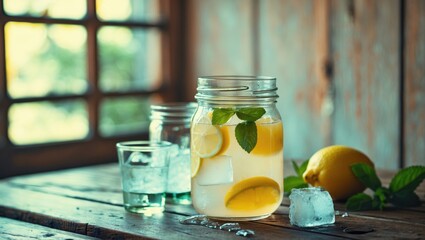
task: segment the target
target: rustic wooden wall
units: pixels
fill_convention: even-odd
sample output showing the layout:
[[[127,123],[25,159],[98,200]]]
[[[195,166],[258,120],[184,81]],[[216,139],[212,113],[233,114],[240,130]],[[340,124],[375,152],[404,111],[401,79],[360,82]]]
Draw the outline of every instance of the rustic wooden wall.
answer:
[[[341,1],[333,0],[331,6],[331,43],[332,59],[334,68],[333,81],[335,89],[335,109],[333,127],[333,138],[334,142],[356,147],[367,153],[375,162],[380,167],[395,169],[399,166],[400,149],[399,145],[400,133],[400,86],[399,82],[400,78],[400,4],[399,0],[378,1],[358,0],[354,1],[348,0]]]
[[[353,146],[367,153],[373,160],[378,168],[391,169],[417,164],[425,164],[425,1],[380,0],[318,0],[234,0],[200,1],[190,0],[188,6],[188,62],[187,77],[191,87],[187,95],[188,101],[195,94],[196,77],[202,75],[233,74],[254,74],[275,76],[278,80],[279,94],[278,107],[283,117],[285,128],[285,158],[305,159],[322,147],[332,144],[343,144]]]
[[[259,63],[260,67],[259,74],[275,76],[278,80],[279,97],[277,105],[282,115],[285,129],[285,153],[288,158],[305,159],[312,155],[318,149],[331,143],[330,134],[330,124],[332,109],[329,109],[329,89],[329,81],[324,71],[328,53],[327,28],[325,11],[327,11],[324,4],[316,1],[300,1],[296,0],[284,1],[275,0],[273,1],[259,1]]]
[[[254,34],[252,26],[254,21],[253,16],[252,1],[236,0],[216,0],[212,1],[208,0],[190,0],[188,6],[188,19],[187,24],[189,28],[188,46],[187,47],[188,51],[189,73],[187,78],[190,83],[192,91],[189,94],[192,100],[195,93],[197,76],[233,74],[255,74],[254,67],[253,34]]]
[[[404,109],[403,113],[404,153],[404,161],[406,165],[410,165],[425,164],[425,1],[421,0],[411,0],[406,1],[405,12],[404,39],[404,65],[403,80],[404,87],[403,95]]]

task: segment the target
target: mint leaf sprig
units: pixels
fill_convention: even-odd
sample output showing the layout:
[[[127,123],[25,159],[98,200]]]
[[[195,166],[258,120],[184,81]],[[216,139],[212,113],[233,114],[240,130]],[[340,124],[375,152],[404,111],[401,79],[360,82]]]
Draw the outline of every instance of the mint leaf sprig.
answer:
[[[236,125],[235,131],[235,135],[238,143],[245,151],[249,153],[253,150],[256,145],[257,141],[257,129],[255,121],[261,118],[266,112],[264,108],[259,107],[255,108],[242,108],[238,109],[228,108],[214,108],[212,116],[212,125],[221,125],[226,123],[232,116],[236,114],[239,119],[244,121]]]
[[[374,191],[374,195],[370,196],[364,193],[357,194],[349,198],[346,203],[347,210],[355,211],[368,210],[382,210],[386,204],[391,204],[397,207],[410,207],[419,206],[421,202],[418,196],[414,191],[421,183],[425,178],[425,166],[413,166],[400,170],[393,178],[390,183],[389,188],[383,187],[373,168],[366,164],[361,163],[351,165],[351,169],[355,176],[367,187]]]
[[[290,195],[292,189],[297,188],[303,188],[308,187],[308,184],[304,181],[303,177],[303,173],[304,173],[307,167],[309,160],[310,159],[305,160],[299,167],[298,165],[295,161],[291,161],[293,167],[296,174],[296,176],[289,176],[285,178],[284,179],[284,192],[286,196]]]

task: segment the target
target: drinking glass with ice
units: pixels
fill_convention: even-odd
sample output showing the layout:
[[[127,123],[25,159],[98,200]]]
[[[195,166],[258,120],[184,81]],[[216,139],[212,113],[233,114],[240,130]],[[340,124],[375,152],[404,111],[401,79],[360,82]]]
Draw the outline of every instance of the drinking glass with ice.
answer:
[[[154,213],[160,213],[164,211],[165,199],[165,193],[169,167],[170,150],[172,145],[170,142],[162,141],[155,142],[151,141],[129,141],[125,142],[120,142],[116,144],[121,175],[124,207],[127,211],[135,213],[141,213],[146,215],[150,215]]]

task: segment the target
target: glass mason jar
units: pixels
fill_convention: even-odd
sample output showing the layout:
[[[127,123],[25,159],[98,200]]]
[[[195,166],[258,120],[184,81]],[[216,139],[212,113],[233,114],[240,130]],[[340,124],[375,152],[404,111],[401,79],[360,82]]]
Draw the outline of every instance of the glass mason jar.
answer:
[[[190,127],[191,119],[196,109],[197,105],[196,103],[169,103],[165,104],[151,105],[151,122],[149,128],[150,141],[167,141],[173,143],[170,161],[166,192],[167,202],[182,204],[191,204],[190,189],[191,189],[190,174]]]
[[[283,196],[283,127],[280,115],[275,104],[278,97],[276,93],[276,79],[271,77],[243,76],[212,76],[198,78],[198,84],[196,98],[198,102],[198,107],[192,120],[191,129],[191,170],[192,184],[191,195],[193,205],[197,212],[212,218],[230,221],[240,221],[261,219],[267,217],[279,207]]]

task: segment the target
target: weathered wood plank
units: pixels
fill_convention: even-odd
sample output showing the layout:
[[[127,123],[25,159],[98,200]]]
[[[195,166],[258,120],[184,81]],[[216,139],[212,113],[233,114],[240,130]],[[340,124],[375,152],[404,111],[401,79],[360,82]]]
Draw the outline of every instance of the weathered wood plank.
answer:
[[[57,239],[68,240],[72,239],[76,240],[81,239],[97,239],[90,237],[86,236],[68,232],[54,229],[34,224],[19,221],[7,218],[0,217],[0,238],[3,239],[15,240],[36,239]]]
[[[284,1],[277,0],[259,1],[259,55],[260,75],[269,75],[277,77],[279,99],[277,105],[283,119],[285,130],[285,159],[307,159],[317,150],[331,143],[330,134],[330,120],[332,112],[332,102],[330,86],[326,68],[329,59],[328,18],[328,1],[288,0]]]
[[[31,191],[31,190],[12,187],[5,184],[0,184],[0,216],[11,218],[63,230],[87,235],[104,239],[117,238],[131,238],[182,239],[234,239],[235,237],[234,233],[210,229],[205,227],[181,225],[179,222],[185,215],[166,213],[150,216],[144,216],[126,212],[122,207],[82,200]],[[328,235],[314,234],[298,231],[294,229],[290,229],[267,225],[256,222],[245,222],[241,224],[243,228],[251,229],[256,232],[256,239],[278,239],[287,238],[292,239],[296,238],[309,239],[328,239],[337,238]],[[27,200],[32,198],[32,202]]]
[[[425,1],[419,0],[405,1],[405,29],[404,36],[405,40],[404,45],[404,79],[405,83],[404,94],[404,157],[404,166],[417,165],[425,165]]]
[[[399,165],[400,111],[400,90],[399,86],[400,66],[400,54],[399,50],[400,42],[400,1],[396,0],[378,1],[360,0],[356,1],[348,0],[333,0],[331,10],[331,48],[334,67],[333,79],[335,87],[335,110],[333,134],[335,143],[348,145],[360,149],[370,156],[378,168],[387,169],[397,169]]]
[[[57,195],[85,199],[107,203],[115,205],[122,205],[122,198],[121,179],[119,171],[119,167],[117,163],[113,163],[96,166],[92,166],[74,169],[63,170],[59,171],[35,174],[26,176],[21,176],[13,178],[7,179],[8,185],[18,187],[16,188],[37,189],[40,191],[51,193]]]
[[[53,173],[40,174],[26,177],[20,177],[8,180],[13,188],[23,188],[35,191],[78,199],[84,199],[89,201],[113,204],[117,206],[122,206],[122,197],[119,184],[119,176],[118,167],[115,163],[101,166],[89,167],[78,169],[74,169]],[[350,219],[354,218],[357,220],[349,220],[359,223],[363,221],[382,222],[386,224],[388,222],[407,223],[414,222],[425,225],[425,207],[418,207],[420,208],[400,209],[389,208],[384,211],[374,211],[356,212],[350,213]],[[183,206],[168,204],[166,207],[166,213],[176,213],[180,215],[193,215],[197,212],[190,206]],[[289,224],[288,213],[289,200],[284,198],[282,205],[274,215],[286,215],[286,217],[281,224],[287,228],[297,228]],[[331,233],[340,236],[344,236],[339,227],[342,226],[345,220],[340,218],[341,223],[336,224],[333,231],[327,229],[327,234]],[[390,178],[394,175],[389,172],[383,172],[379,171],[379,176],[382,180],[383,184],[387,185]],[[336,202],[335,209],[345,213],[345,208],[344,203]],[[425,183],[419,187],[419,190],[425,190]],[[273,222],[275,216],[268,219]],[[425,199],[422,193],[421,198]],[[97,180],[102,178],[102,182]],[[290,168],[285,171],[289,172]]]
[[[188,43],[189,47],[188,58],[188,78],[191,83],[191,87],[192,97],[196,92],[196,80],[198,76],[207,75],[249,75],[254,74],[253,26],[253,9],[252,0],[236,0],[232,1],[220,0],[208,1],[210,0],[196,0],[189,2],[190,9],[188,15],[190,24],[188,29],[189,33]]]
[[[387,239],[421,239],[425,237],[425,231],[422,224],[415,224],[418,222],[407,222],[391,220],[376,219],[372,217],[369,218],[365,217],[358,218],[352,214],[347,217],[337,216],[334,224],[326,227],[308,228],[297,228],[300,230],[315,233],[329,234],[352,239],[374,239],[378,238]],[[272,225],[286,227],[288,223],[285,221],[287,217],[286,214],[281,215],[279,214],[275,214],[270,218],[259,221]],[[368,227],[373,229],[375,231],[365,234],[360,234],[358,235],[346,233],[342,230],[348,227],[353,228],[361,228]]]
[[[336,216],[336,220],[335,224],[329,226],[316,228],[299,228],[290,224],[288,216],[289,212],[289,200],[286,198],[284,202],[288,203],[286,206],[280,206],[278,210],[271,216],[265,219],[259,220],[261,223],[295,229],[313,233],[329,234],[331,236],[336,236],[354,239],[370,239],[379,237],[384,239],[391,238],[402,228],[404,232],[401,238],[416,238],[419,236],[425,236],[425,229],[422,228],[425,224],[425,213],[416,213],[410,216],[409,215],[410,211],[404,214],[409,217],[409,219],[397,218],[397,213],[393,211],[394,215],[390,213],[387,217],[387,212],[374,211],[354,213],[349,213],[349,217]],[[350,227],[370,226],[375,229],[375,234],[359,235],[353,235],[342,232],[344,228]],[[188,206],[173,206],[173,209],[178,209],[178,213],[192,214],[193,209]],[[392,224],[397,225],[396,229],[392,230]],[[341,205],[336,204],[336,210]],[[341,213],[345,213],[345,211],[341,211]]]

